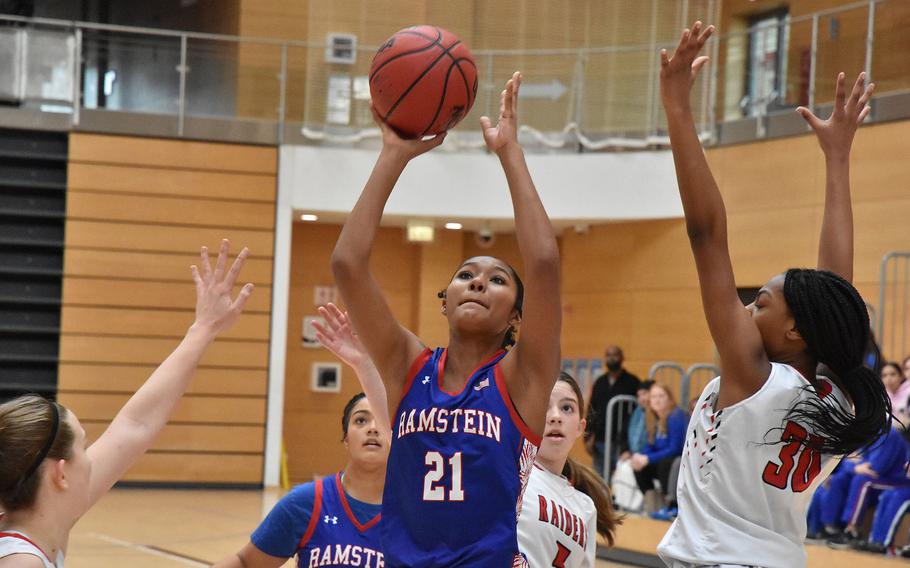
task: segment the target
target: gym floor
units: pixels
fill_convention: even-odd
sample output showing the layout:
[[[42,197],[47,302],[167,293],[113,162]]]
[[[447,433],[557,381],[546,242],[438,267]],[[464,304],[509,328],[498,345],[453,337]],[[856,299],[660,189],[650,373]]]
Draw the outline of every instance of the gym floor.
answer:
[[[71,535],[66,562],[67,568],[174,568],[184,566],[207,566],[240,549],[249,539],[249,535],[283,493],[275,489],[257,491],[114,489],[78,523]],[[620,565],[598,560],[597,568],[616,567]],[[295,566],[292,558],[284,566]]]

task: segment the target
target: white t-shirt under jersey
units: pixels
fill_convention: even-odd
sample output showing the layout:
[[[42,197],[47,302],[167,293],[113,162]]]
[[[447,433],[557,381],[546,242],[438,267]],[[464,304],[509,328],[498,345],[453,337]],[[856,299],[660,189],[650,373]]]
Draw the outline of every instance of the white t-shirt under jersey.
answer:
[[[563,566],[567,568],[590,568],[594,566],[597,541],[596,522],[596,509],[590,497],[574,488],[565,477],[554,474],[535,464],[533,468],[525,491],[518,523],[518,536],[519,550],[526,556],[530,567]]]
[[[659,545],[658,552],[664,561],[697,564],[731,564],[780,568],[806,566],[804,545],[807,509],[815,489],[833,470],[840,458],[811,451],[793,442],[782,441],[807,434],[802,427],[784,420],[787,413],[798,401],[817,396],[831,400],[847,410],[850,406],[834,383],[820,377],[818,394],[804,390],[809,383],[791,366],[773,363],[770,377],[759,391],[747,399],[716,412],[714,407],[721,378],[715,378],[704,390],[691,417],[679,475],[678,490],[679,515]]]
[[[0,531],[0,559],[15,554],[26,554],[39,557],[43,561],[45,568],[64,568],[63,552],[58,552],[56,561],[52,563],[45,553],[26,535],[18,531]]]

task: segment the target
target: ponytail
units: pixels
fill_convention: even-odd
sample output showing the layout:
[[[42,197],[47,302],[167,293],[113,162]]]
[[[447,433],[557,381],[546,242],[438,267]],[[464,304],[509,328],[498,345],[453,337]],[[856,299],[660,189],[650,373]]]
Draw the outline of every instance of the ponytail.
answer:
[[[832,371],[832,380],[848,397],[854,407],[852,413],[835,402],[815,395],[814,387],[804,387],[814,393],[789,410],[787,418],[807,428],[815,435],[800,441],[803,445],[826,454],[846,455],[870,444],[888,432],[892,413],[891,403],[881,379],[870,369],[863,365],[863,358],[870,334],[869,318],[865,303],[859,293],[848,281],[829,271],[806,269],[789,269],[784,284],[785,299],[794,317],[796,328],[805,342],[810,355]]]
[[[575,489],[591,498],[594,504],[597,514],[596,518],[597,532],[606,539],[611,548],[614,544],[617,526],[623,523],[624,516],[619,514],[614,510],[611,492],[602,478],[590,468],[577,462],[570,457],[563,468],[562,475],[566,477]]]

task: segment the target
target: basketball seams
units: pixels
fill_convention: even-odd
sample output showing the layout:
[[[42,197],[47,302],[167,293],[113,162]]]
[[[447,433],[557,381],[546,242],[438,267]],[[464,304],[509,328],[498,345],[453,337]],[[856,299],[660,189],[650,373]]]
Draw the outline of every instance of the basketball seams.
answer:
[[[461,40],[457,40],[453,45],[448,48],[443,48],[444,52],[425,68],[421,74],[417,77],[392,106],[383,118],[386,122],[388,119],[401,103],[413,89],[435,66],[447,53],[451,49],[461,44]]]
[[[474,98],[477,94],[473,90],[471,85],[469,85],[468,80],[464,71],[461,67],[460,63],[465,61],[471,64],[475,71],[475,80],[476,78],[476,66],[472,61],[467,58],[462,57],[455,60],[453,65],[457,67],[460,74],[464,82],[466,90],[466,99],[468,102],[468,107],[473,106]]]
[[[378,97],[377,103],[386,107],[380,115],[382,121],[400,130],[401,135],[420,137],[449,128],[464,118],[470,110],[476,100],[477,90],[477,68],[466,45],[454,34],[434,26],[417,26],[399,31],[386,44],[390,52],[385,58],[378,57],[377,67],[371,71],[369,78],[372,94]],[[453,67],[460,74],[465,91],[463,100],[460,89],[452,79]],[[446,55],[451,65],[445,70],[438,66]],[[416,48],[422,43],[415,37],[432,43]],[[470,64],[470,70],[461,63],[466,61]],[[400,38],[398,42],[393,41],[396,36],[409,36]],[[473,83],[467,76],[473,72]],[[432,117],[427,124],[427,118],[432,112]],[[430,37],[435,30],[436,39]],[[437,45],[441,52],[433,51]]]
[[[372,70],[369,76],[369,81],[371,82],[377,73],[387,65],[392,62],[406,56],[427,51],[437,46],[444,50],[446,49],[441,44],[443,38],[441,32],[440,34],[437,29],[438,37],[434,39],[415,32],[401,32],[394,34],[397,35],[403,34],[412,35],[416,35],[432,42],[428,46],[397,54],[380,64],[375,70]]]
[[[427,134],[432,128],[438,118],[447,97],[447,92],[449,80],[452,73],[453,69],[457,67],[457,64],[453,63],[446,72],[445,79],[442,85],[442,92],[435,113],[427,126],[420,135],[420,137],[426,136]]]

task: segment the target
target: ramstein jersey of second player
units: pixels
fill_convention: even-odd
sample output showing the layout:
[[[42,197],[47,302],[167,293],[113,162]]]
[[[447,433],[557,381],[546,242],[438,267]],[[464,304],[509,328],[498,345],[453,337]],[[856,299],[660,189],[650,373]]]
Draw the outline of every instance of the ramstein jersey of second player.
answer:
[[[446,349],[426,349],[412,366],[397,412],[392,417],[392,441],[383,500],[381,532],[386,564],[390,567],[447,567],[510,568],[523,565],[517,542],[517,518],[523,493],[541,438],[528,429],[511,402],[499,364],[506,352],[501,350],[471,373],[461,392],[447,392],[442,388]]]
[[[343,567],[384,568],[384,559],[379,544],[379,525],[381,514],[363,524],[353,514],[342,486],[340,472],[335,475],[316,481],[316,499],[306,532],[298,545],[297,557],[297,566],[303,568],[339,568]]]
[[[597,511],[590,497],[574,488],[565,477],[551,473],[535,463],[525,492],[518,525],[519,547],[531,567],[594,568],[597,542],[596,523]]]
[[[850,408],[839,389],[827,379],[817,378],[817,392],[802,375],[789,365],[773,363],[770,375],[760,390],[747,399],[719,410],[714,410],[721,379],[716,378],[706,386],[691,417],[681,463],[678,485],[679,516],[658,546],[658,553],[663,559],[696,564],[726,564],[786,568],[806,566],[804,544],[807,508],[817,486],[828,476],[839,461],[838,457],[821,454],[800,444],[799,440],[816,435],[802,425],[786,419],[790,409],[809,397],[819,397],[844,409]]]

